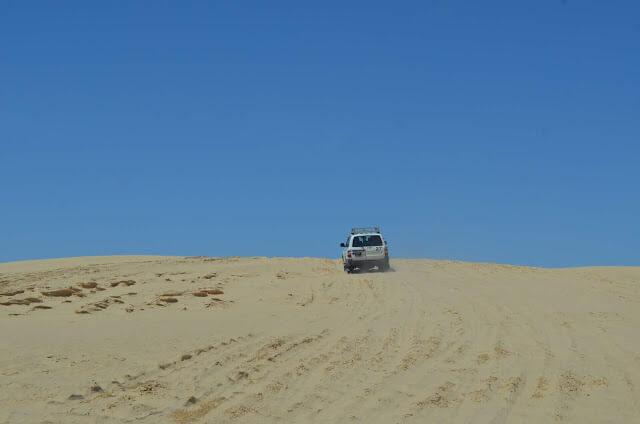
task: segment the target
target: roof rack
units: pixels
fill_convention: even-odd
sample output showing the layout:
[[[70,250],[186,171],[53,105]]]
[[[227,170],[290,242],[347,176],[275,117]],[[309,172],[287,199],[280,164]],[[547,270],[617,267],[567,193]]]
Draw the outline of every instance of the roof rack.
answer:
[[[380,233],[380,231],[379,227],[355,227],[351,229],[351,234],[368,233]]]

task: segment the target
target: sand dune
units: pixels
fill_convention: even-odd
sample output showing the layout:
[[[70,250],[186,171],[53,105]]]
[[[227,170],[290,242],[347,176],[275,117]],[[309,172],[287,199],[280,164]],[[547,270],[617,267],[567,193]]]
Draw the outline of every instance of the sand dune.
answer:
[[[370,423],[639,423],[640,415],[640,268],[604,267],[555,270],[502,265],[422,260],[392,260],[393,272],[346,275],[336,260],[313,259],[116,256],[19,262],[0,264],[0,423],[120,423],[269,423],[273,422]]]

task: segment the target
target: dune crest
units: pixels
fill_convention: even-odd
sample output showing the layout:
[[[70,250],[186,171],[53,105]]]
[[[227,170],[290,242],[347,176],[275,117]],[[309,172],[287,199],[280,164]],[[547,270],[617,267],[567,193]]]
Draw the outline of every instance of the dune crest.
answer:
[[[554,269],[430,260],[391,260],[392,271],[345,275],[339,261],[325,259],[120,256],[0,263],[0,367],[3,384],[0,388],[0,423],[40,422],[135,421],[143,423],[278,422],[447,423],[640,422],[640,339],[636,336],[640,323],[640,267],[609,267]]]

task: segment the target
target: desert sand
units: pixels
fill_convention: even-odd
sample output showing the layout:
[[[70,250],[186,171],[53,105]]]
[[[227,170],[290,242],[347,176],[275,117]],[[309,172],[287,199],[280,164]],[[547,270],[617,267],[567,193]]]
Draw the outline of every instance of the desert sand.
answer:
[[[338,260],[306,258],[240,258],[112,256],[0,263],[0,422],[5,423],[428,423],[640,423],[640,268],[616,267],[553,269],[435,260],[392,260],[392,272],[345,274]]]

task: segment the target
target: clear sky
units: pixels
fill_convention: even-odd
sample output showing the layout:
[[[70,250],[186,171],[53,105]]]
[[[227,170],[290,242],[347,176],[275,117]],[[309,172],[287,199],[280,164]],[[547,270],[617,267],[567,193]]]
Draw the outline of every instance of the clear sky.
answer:
[[[379,225],[390,242],[391,256],[437,258],[547,266],[640,265],[640,2],[626,1],[520,1],[314,2],[182,2],[154,1],[2,2],[0,13],[0,261],[72,256],[120,254],[307,256],[339,257],[339,244],[353,225]]]

